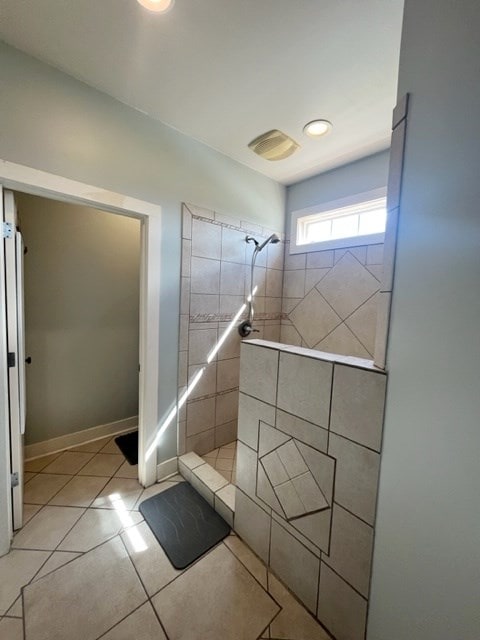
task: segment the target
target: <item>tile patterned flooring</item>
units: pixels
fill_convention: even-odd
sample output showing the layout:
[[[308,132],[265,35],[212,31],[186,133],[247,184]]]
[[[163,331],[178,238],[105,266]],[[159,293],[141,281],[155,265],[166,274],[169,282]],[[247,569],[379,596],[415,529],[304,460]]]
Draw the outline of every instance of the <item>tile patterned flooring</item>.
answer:
[[[201,457],[215,469],[229,482],[235,484],[236,476],[236,457],[237,441],[213,450]]]
[[[256,640],[262,638],[288,640],[328,640],[329,636],[236,535],[232,534],[184,572],[174,569],[138,511],[139,503],[183,480],[179,475],[144,490],[135,479],[136,467],[125,466],[123,457],[116,452],[112,437],[26,463],[25,526],[15,537],[10,553],[0,559],[0,640],[193,640]],[[219,472],[234,475],[234,447],[226,446],[204,457],[215,461]]]

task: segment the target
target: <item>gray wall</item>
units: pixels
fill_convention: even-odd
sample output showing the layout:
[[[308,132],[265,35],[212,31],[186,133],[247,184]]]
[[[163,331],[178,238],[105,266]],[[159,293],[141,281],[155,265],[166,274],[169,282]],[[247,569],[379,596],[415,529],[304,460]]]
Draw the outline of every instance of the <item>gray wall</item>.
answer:
[[[178,350],[178,326],[180,255],[180,225],[181,201],[185,200],[214,210],[252,220],[269,227],[283,228],[285,188],[213,150],[119,103],[105,95],[5,45],[0,43],[0,120],[1,124],[0,158],[22,164],[156,203],[163,207],[163,240],[159,260],[162,293],[161,311],[159,404],[161,416],[169,411],[176,396],[176,374]],[[176,434],[172,428],[163,438],[159,459],[164,460],[176,454]]]
[[[138,411],[138,383],[140,244],[140,220],[103,212],[89,208],[16,193],[22,233],[28,250],[25,260],[26,349],[33,362],[27,366],[27,410],[26,443],[30,444],[136,415]]]
[[[287,189],[287,201],[286,208],[287,212],[286,233],[290,234],[290,214],[295,211],[378,188],[385,187],[387,183],[389,159],[389,149],[333,170],[313,177],[290,186]]]
[[[411,92],[399,229],[388,362],[389,379],[374,561],[373,586],[368,639],[378,640],[478,640],[480,632],[480,383],[479,294],[480,272],[480,155],[479,132],[480,96],[479,68],[480,52],[480,5],[477,0],[407,0],[400,63],[399,96]]]

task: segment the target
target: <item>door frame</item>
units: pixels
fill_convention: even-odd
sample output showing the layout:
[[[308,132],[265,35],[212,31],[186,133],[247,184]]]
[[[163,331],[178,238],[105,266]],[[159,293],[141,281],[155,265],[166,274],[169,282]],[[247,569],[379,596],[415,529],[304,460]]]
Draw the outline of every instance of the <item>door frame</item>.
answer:
[[[7,350],[15,354],[15,362],[8,368],[9,386],[10,457],[11,467],[10,471],[18,473],[18,484],[11,489],[13,530],[17,530],[23,526],[23,501],[24,477],[23,442],[24,426],[25,388],[23,383],[25,372],[24,335],[23,306],[24,287],[23,280],[23,240],[18,229],[18,219],[14,192],[3,188],[3,219],[12,226],[12,237],[4,243],[5,257],[6,306],[7,328]]]
[[[147,456],[147,450],[154,441],[158,427],[158,406],[160,307],[161,224],[162,209],[159,205],[52,174],[0,159],[0,188],[15,190],[56,200],[93,207],[107,212],[136,218],[141,221],[140,307],[139,374],[139,481],[144,486],[149,486],[157,481],[157,456]],[[0,459],[0,471],[5,467],[8,473],[0,475],[0,521],[4,521],[4,507],[11,513],[9,443],[7,439],[4,459]],[[5,373],[6,365],[5,320],[0,317],[0,348],[2,365],[0,369],[0,399],[6,387]],[[11,526],[6,528],[0,525],[0,556],[8,550],[11,537]],[[0,411],[0,449],[2,451],[5,437],[8,432],[8,421],[6,411]]]

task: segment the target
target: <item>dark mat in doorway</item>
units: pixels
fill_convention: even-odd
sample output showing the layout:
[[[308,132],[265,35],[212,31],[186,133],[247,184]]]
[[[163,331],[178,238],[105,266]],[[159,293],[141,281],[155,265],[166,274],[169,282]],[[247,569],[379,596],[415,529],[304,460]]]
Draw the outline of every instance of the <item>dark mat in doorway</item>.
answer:
[[[115,442],[130,465],[138,465],[138,429],[136,431],[116,437]]]
[[[184,569],[225,538],[230,533],[230,527],[214,510],[203,497],[198,494],[187,481],[180,483],[142,502],[138,508],[171,562],[176,569]]]

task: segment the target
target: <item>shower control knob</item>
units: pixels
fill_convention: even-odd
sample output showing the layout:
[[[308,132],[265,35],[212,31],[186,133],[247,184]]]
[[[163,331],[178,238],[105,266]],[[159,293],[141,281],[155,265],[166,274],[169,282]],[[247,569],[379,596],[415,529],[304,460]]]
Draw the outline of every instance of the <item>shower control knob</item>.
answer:
[[[238,332],[241,337],[244,338],[248,337],[253,330],[251,323],[247,320],[241,323],[238,327]]]

